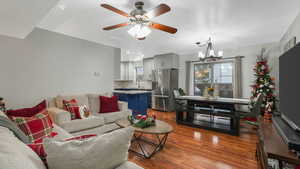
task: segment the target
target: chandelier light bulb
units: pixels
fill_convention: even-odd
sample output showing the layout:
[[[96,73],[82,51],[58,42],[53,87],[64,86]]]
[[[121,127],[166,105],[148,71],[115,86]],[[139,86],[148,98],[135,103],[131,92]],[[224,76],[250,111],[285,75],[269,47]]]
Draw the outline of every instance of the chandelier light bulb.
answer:
[[[218,51],[218,55],[219,57],[223,57],[224,52],[222,51]]]
[[[138,24],[134,25],[132,28],[131,27],[128,31],[129,34],[133,37],[137,39],[146,37],[147,36],[151,33],[151,29],[147,26],[142,24]]]
[[[214,58],[215,55],[215,51],[211,49],[209,52],[209,56],[213,56]]]
[[[198,53],[198,57],[202,59],[205,57],[205,56],[202,51],[199,51]]]

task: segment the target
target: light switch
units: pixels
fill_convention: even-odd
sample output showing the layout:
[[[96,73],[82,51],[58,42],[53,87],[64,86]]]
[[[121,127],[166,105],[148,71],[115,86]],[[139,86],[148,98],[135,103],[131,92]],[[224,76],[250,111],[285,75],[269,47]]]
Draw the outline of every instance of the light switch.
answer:
[[[94,72],[94,76],[97,77],[101,76],[100,75],[100,72]]]

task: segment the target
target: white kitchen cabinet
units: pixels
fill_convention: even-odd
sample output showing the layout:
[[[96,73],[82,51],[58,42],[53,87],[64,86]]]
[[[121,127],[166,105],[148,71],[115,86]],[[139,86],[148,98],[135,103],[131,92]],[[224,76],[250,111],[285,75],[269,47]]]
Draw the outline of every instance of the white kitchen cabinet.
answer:
[[[121,79],[124,80],[135,80],[135,66],[134,62],[124,61],[126,62],[121,62]]]
[[[152,72],[154,69],[154,59],[152,58],[147,58],[143,60],[144,77],[144,80],[152,80]]]
[[[154,56],[154,63],[155,69],[171,69],[173,68],[178,69],[179,67],[179,55],[173,53],[170,53],[166,54],[158,55]]]

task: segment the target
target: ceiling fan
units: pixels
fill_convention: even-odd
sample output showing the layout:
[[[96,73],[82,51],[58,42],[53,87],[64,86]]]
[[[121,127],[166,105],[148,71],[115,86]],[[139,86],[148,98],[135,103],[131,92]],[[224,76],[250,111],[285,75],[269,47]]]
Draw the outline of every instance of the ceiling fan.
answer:
[[[129,29],[128,33],[132,36],[139,40],[143,40],[151,33],[151,29],[150,28],[156,29],[167,32],[173,34],[177,33],[177,29],[172,27],[157,23],[150,20],[151,19],[155,17],[159,16],[168,12],[171,10],[169,6],[165,4],[161,4],[156,7],[148,12],[143,9],[144,3],[140,1],[139,1],[135,3],[135,5],[136,9],[135,9],[129,13],[129,14],[125,12],[113,7],[113,6],[106,4],[101,4],[102,7],[112,11],[120,15],[127,17],[130,21],[122,23],[116,25],[110,26],[103,28],[103,30],[111,30],[122,27],[130,25],[134,25]]]

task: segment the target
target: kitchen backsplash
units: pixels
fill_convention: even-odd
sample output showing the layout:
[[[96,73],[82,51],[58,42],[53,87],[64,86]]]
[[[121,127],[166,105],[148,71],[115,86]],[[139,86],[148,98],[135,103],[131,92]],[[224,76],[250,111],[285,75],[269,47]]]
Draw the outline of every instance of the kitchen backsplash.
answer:
[[[135,88],[148,89],[152,89],[152,81],[143,81],[137,82],[132,80],[127,81],[115,80],[114,83],[114,88]]]

